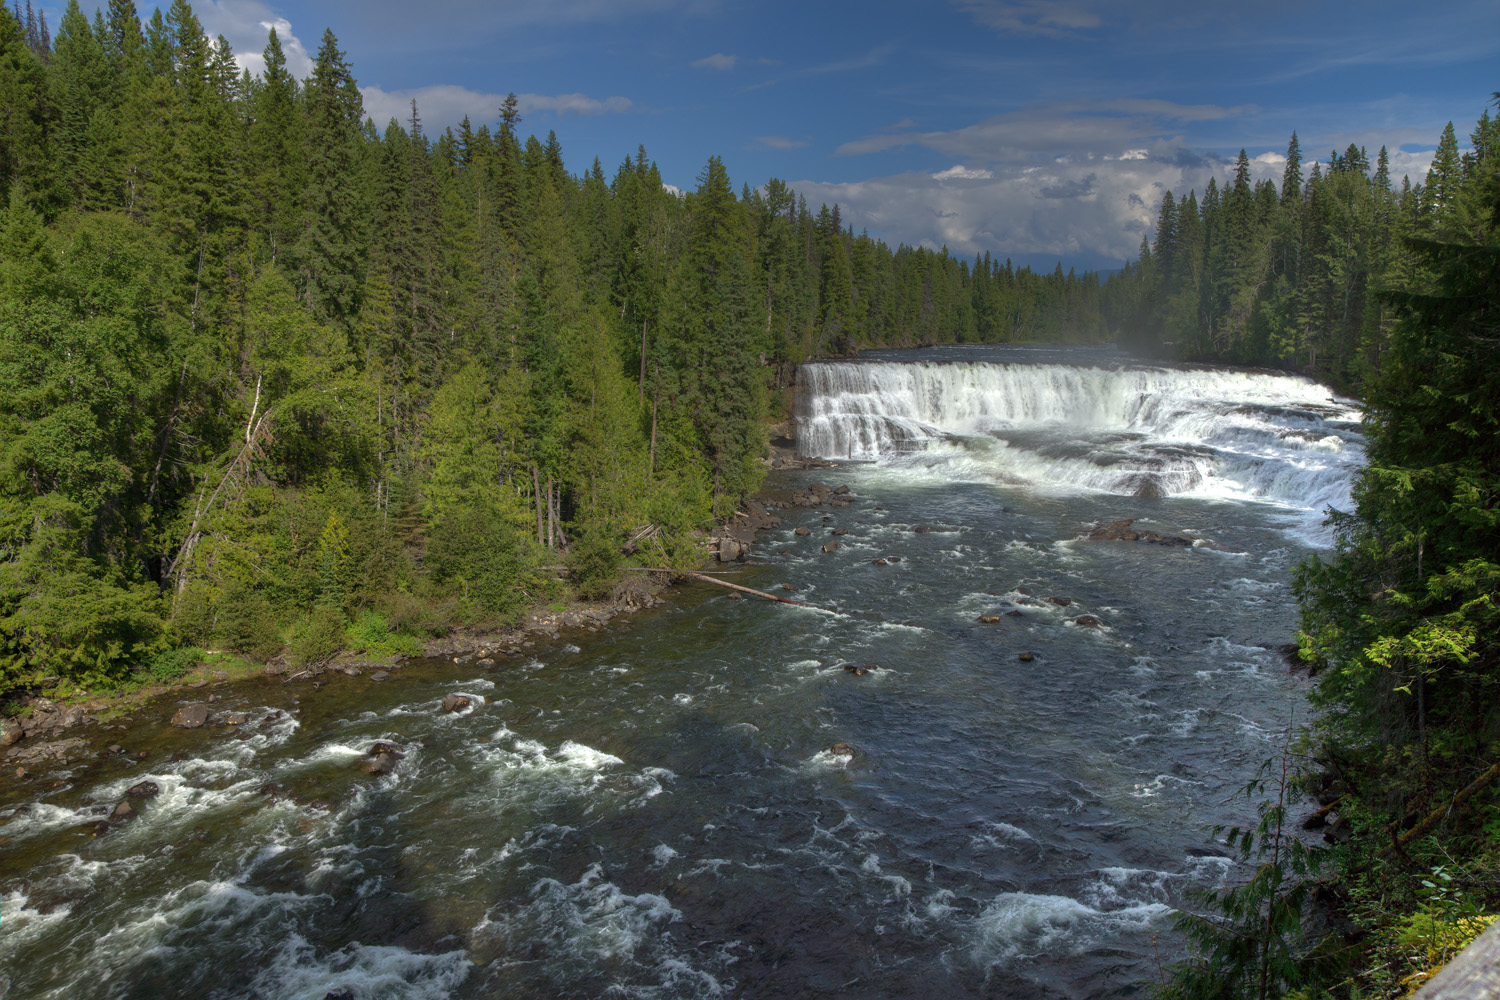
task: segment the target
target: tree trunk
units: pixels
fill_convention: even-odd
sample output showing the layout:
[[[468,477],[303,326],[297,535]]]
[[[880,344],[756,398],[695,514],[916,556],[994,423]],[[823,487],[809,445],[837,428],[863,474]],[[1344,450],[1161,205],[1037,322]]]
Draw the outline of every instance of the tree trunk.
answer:
[[[539,545],[544,544],[542,500],[538,468],[533,464],[533,474],[534,498],[536,515],[537,541]]]

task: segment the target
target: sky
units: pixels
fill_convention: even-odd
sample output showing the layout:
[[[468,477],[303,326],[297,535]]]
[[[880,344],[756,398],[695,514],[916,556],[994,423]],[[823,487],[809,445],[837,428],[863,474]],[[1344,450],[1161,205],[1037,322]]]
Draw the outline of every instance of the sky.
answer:
[[[475,126],[496,121],[499,102],[511,90],[520,97],[524,131],[557,132],[569,170],[583,173],[598,156],[608,175],[642,144],[669,184],[691,190],[710,155],[722,157],[737,187],[780,177],[804,195],[812,208],[838,202],[848,223],[892,243],[921,244],[969,257],[985,252],[1038,267],[1114,268],[1135,255],[1167,189],[1179,194],[1227,176],[1241,147],[1251,156],[1256,176],[1280,178],[1288,139],[1295,128],[1308,160],[1359,143],[1370,153],[1389,146],[1394,176],[1421,182],[1444,124],[1453,121],[1461,145],[1500,84],[1500,1],[1219,3],[1214,0],[989,0],[737,2],[733,0],[424,0],[199,0],[194,7],[209,34],[224,34],[245,66],[257,71],[268,26],[276,25],[295,72],[305,76],[325,28],[333,29],[361,84],[367,113],[382,127],[392,115],[404,121],[414,97],[430,134],[468,115]]]

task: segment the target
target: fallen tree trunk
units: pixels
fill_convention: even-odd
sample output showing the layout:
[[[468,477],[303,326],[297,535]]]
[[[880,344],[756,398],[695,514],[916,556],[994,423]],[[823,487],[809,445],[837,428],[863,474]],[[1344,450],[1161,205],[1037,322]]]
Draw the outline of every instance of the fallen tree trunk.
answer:
[[[826,610],[812,605],[782,597],[718,579],[693,571],[685,571],[682,575],[687,577],[773,601],[816,610]]]
[[[1455,795],[1451,801],[1430,813],[1427,817],[1400,836],[1399,840],[1382,850],[1379,856],[1384,858],[1394,851],[1427,832],[1449,814],[1460,807],[1476,793],[1500,776],[1500,762],[1497,762],[1470,784]]]

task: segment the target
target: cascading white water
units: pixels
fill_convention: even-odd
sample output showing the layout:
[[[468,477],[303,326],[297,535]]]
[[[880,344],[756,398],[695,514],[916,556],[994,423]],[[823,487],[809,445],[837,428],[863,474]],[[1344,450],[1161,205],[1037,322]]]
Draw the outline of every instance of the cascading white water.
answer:
[[[998,480],[1141,496],[1196,495],[1267,500],[1310,512],[1350,507],[1349,487],[1364,458],[1357,407],[1309,379],[1261,372],[1153,367],[1088,367],[1054,364],[828,362],[804,365],[797,421],[798,449],[808,457],[922,464],[945,476],[987,475]]]

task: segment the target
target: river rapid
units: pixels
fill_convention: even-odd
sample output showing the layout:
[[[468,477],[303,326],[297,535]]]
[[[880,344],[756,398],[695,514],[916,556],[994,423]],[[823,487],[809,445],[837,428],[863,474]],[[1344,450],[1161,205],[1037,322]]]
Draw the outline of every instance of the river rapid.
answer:
[[[341,989],[358,998],[621,997],[1140,997],[1181,948],[1169,914],[1191,891],[1238,875],[1208,826],[1254,819],[1239,790],[1305,711],[1305,684],[1276,653],[1296,626],[1289,570],[1326,542],[1322,508],[1344,506],[1362,455],[1357,409],[1311,382],[1272,373],[1144,366],[1107,351],[948,347],[804,367],[798,431],[806,454],[856,461],[834,469],[772,475],[770,497],[819,481],[853,490],[848,507],[785,510],[783,527],[761,533],[751,562],[724,579],[767,591],[789,582],[817,610],[777,605],[697,584],[678,589],[670,605],[488,665],[424,660],[376,682],[335,676],[319,691],[269,678],[225,687],[215,708],[249,713],[244,726],[171,731],[163,722],[186,697],[161,702],[92,741],[126,750],[30,780],[0,779],[0,974],[8,998],[320,998]],[[1092,525],[1124,518],[1194,546],[1080,539]],[[100,837],[91,825],[143,780],[161,792]],[[398,743],[406,755],[393,775],[372,779],[361,768],[374,741]],[[472,697],[471,710],[443,714],[439,702],[455,691]]]

